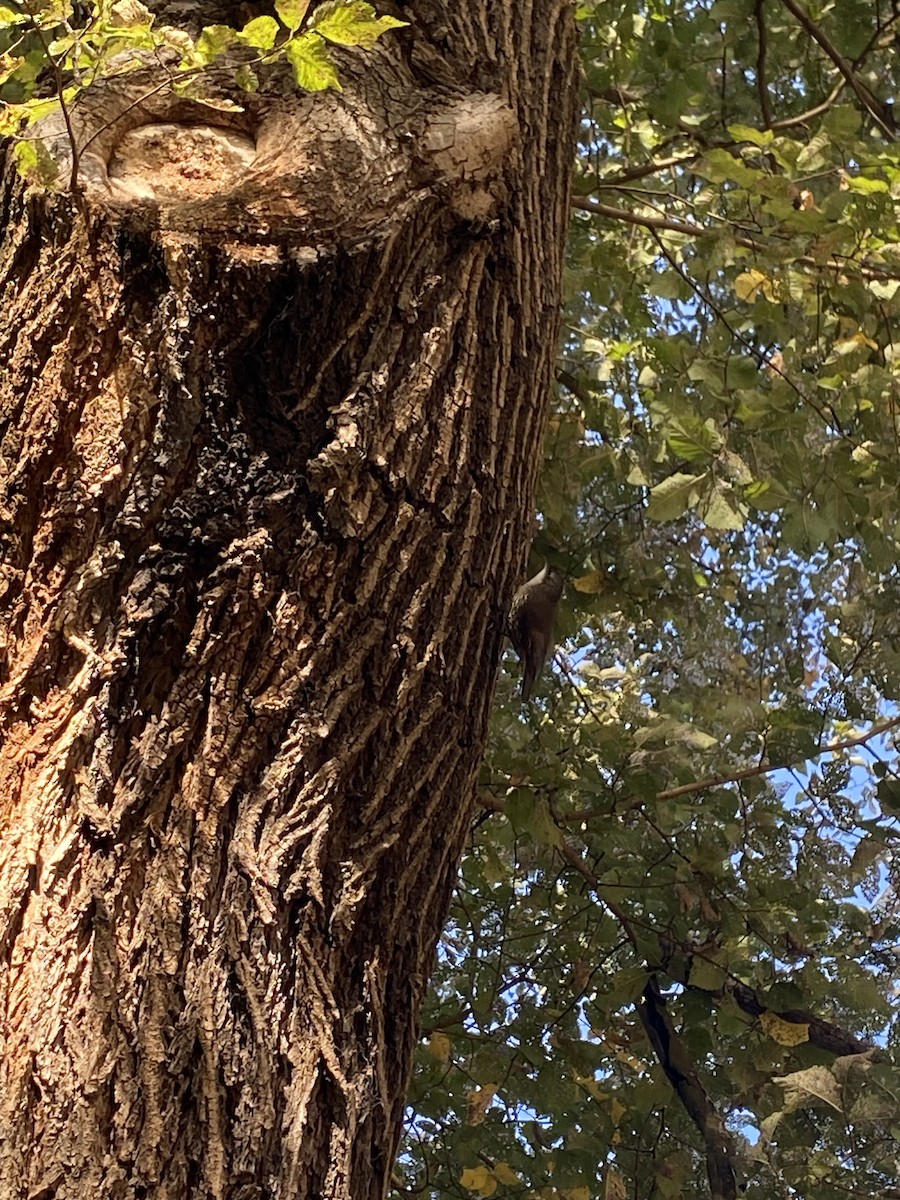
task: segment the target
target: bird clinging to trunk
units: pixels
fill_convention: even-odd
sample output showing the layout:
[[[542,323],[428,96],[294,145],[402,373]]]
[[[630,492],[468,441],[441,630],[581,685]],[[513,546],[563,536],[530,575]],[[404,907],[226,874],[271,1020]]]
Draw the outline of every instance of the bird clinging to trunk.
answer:
[[[554,619],[564,583],[564,573],[546,563],[540,571],[517,590],[510,609],[508,627],[513,646],[523,665],[521,692],[523,700],[529,700],[536,679],[548,658],[552,645]]]

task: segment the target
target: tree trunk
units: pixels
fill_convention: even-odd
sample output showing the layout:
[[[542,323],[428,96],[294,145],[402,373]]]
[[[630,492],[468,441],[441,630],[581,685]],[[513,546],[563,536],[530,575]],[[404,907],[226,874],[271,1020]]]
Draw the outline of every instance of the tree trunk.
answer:
[[[274,84],[234,115],[156,92],[160,78],[116,80],[75,109],[81,193],[29,191],[7,165],[0,195],[0,313],[4,642],[0,854],[2,1081],[0,1085],[0,1193],[5,1199],[382,1197],[401,1127],[418,1011],[466,834],[509,596],[522,571],[554,355],[576,106],[573,12],[564,1],[459,0],[437,30],[426,5],[410,5],[411,28],[339,61],[343,92],[306,96]]]

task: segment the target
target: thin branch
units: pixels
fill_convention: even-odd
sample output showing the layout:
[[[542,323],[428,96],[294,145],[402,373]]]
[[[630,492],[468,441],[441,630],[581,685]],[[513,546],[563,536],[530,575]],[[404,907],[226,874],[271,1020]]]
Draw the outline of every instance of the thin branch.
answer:
[[[806,124],[810,121],[829,112],[846,89],[846,82],[842,77],[835,85],[824,101],[796,116],[784,118],[774,121],[770,127],[773,131],[787,129]]]
[[[602,189],[616,189],[623,185],[666,170],[695,162],[702,155],[698,152],[685,155],[674,155],[667,158],[655,160],[630,168],[611,178],[597,181],[597,188]]]
[[[651,976],[636,1007],[645,1031],[662,1068],[689,1117],[698,1129],[705,1144],[707,1171],[713,1200],[735,1200],[738,1194],[736,1172],[737,1153],[734,1141],[701,1081],[698,1071],[685,1046],[675,1029],[655,977]]]
[[[25,8],[31,26],[41,44],[42,50],[52,70],[61,112],[72,151],[72,166],[69,184],[72,194],[77,193],[80,155],[68,105],[64,97],[64,80],[59,63],[52,55],[43,30],[30,8]]]
[[[844,92],[849,82],[843,75],[836,83],[824,101],[796,116],[783,118],[773,121],[769,127],[774,131],[788,129],[805,124],[831,110]],[[857,70],[885,32],[900,19],[900,12],[895,12],[881,25],[877,26],[867,44],[853,62],[853,69]]]
[[[624,107],[630,104],[640,103],[644,98],[643,94],[634,90],[616,85],[600,90],[589,90],[589,94],[592,100],[597,99],[607,103]]]
[[[900,21],[900,11],[895,7],[895,11],[891,13],[883,23],[877,23],[869,40],[852,63],[854,69],[861,67],[871,51],[878,46],[879,40],[883,38],[893,25]],[[887,49],[887,44],[882,42],[882,48]]]
[[[784,1021],[806,1025],[809,1043],[837,1057],[873,1051],[878,1052],[873,1043],[859,1038],[837,1025],[821,1018],[806,1010],[794,1009],[781,1010],[767,1005],[756,991],[733,974],[714,958],[686,943],[677,943],[688,959],[688,970],[673,974],[669,966],[671,955],[671,934],[645,921],[630,917],[608,897],[604,883],[587,865],[564,837],[556,848],[563,860],[585,879],[601,904],[616,918],[632,947],[639,952],[636,927],[655,934],[660,940],[661,959],[659,964],[651,964],[649,968],[663,970],[674,980],[716,999],[731,997],[746,1014],[756,1018],[769,1011]],[[723,971],[725,978],[722,988],[704,989],[691,981],[689,965],[692,958],[701,958]],[[557,824],[561,821],[554,813]]]
[[[692,222],[681,221],[671,218],[637,214],[629,210],[616,206],[604,204],[584,197],[574,197],[571,204],[574,208],[611,219],[649,229],[659,229],[682,233],[692,237],[707,237],[715,235],[715,231]],[[759,248],[757,245],[750,248]]]
[[[764,365],[773,373],[778,375],[793,391],[800,401],[812,409],[823,423],[834,433],[850,441],[841,425],[836,413],[830,405],[824,407],[815,403],[778,364],[773,355],[758,350],[749,339],[734,327],[711,296],[682,269],[667,250],[656,231],[651,231],[662,253],[672,268],[694,293],[696,297],[710,309],[718,320],[737,342],[755,358],[758,366]],[[830,414],[831,421],[826,414]]]
[[[657,792],[654,799],[663,801],[698,792],[741,782],[747,779],[762,776],[778,770],[789,770],[796,765],[789,762],[774,763],[765,761],[753,767],[707,777],[703,779]],[[900,725],[900,716],[873,728],[864,734],[830,743],[815,750],[812,754],[805,756],[803,761],[809,761],[822,755],[860,746]],[[560,814],[558,820],[567,825],[571,825],[609,814],[592,807]],[[503,802],[491,798],[489,802],[482,793],[480,797],[482,804],[493,811],[503,811]]]
[[[896,127],[891,110],[863,85],[857,78],[850,63],[843,57],[825,33],[811,18],[796,0],[781,0],[785,6],[830,59],[855,93],[862,104],[890,140],[896,140]]]
[[[455,1011],[430,1023],[423,1024],[420,1029],[421,1036],[427,1036],[434,1032],[462,1024],[471,1014],[471,1008],[467,1006],[462,1006]]]
[[[837,1057],[870,1052],[877,1049],[872,1043],[858,1038],[840,1027],[805,1010],[794,1009],[782,1010],[770,1007],[763,1002],[752,987],[731,978],[720,992],[705,992],[712,996],[730,996],[745,1013],[756,1018],[766,1013],[772,1013],[787,1022],[808,1026],[808,1039],[811,1044]],[[697,991],[706,991],[698,987]],[[691,988],[697,985],[689,984]]]
[[[731,998],[743,1012],[755,1019],[769,1012],[785,1022],[806,1026],[809,1043],[837,1057],[871,1052],[875,1058],[881,1055],[875,1043],[858,1037],[845,1029],[804,1009],[782,1009],[766,1003],[765,996],[738,978],[713,957],[684,942],[679,941],[675,943],[686,956],[682,969],[673,971],[670,966],[672,942],[666,948],[661,940],[662,960],[659,968],[675,981],[690,989],[700,992],[713,1001]],[[699,958],[721,970],[725,976],[722,986],[715,988],[704,988],[691,980],[691,960]]]
[[[591,703],[591,696],[581,685],[560,652],[555,655],[554,661],[565,677],[569,685],[578,697],[586,712],[599,726],[603,724],[601,716],[593,707]],[[557,817],[554,813],[555,819],[565,821],[570,819],[567,817]],[[614,788],[610,784],[610,792],[614,797]]]
[[[632,922],[624,911],[608,897],[604,885],[596,874],[592,871],[568,842],[563,834],[556,849],[562,859],[586,881],[604,907],[614,916],[621,926],[624,934],[635,951],[638,949],[638,938],[634,930]],[[562,824],[554,812],[554,818],[557,824]]]
[[[656,796],[656,800],[667,800],[760,776],[779,770],[787,769],[794,764],[787,762],[764,762],[754,767],[748,768],[732,773],[713,776],[658,792]],[[808,761],[821,755],[836,752],[864,744],[872,739],[900,726],[900,715],[872,728],[867,732],[854,737],[837,740],[819,748],[809,755],[804,755],[803,761]]]
[[[666,230],[697,238],[720,236],[719,230],[672,218],[639,214],[618,206],[603,204],[584,197],[577,197],[572,200],[572,206],[577,209],[612,220],[620,221],[650,230]],[[827,269],[839,272],[854,268],[865,278],[878,280],[891,279],[900,279],[900,271],[867,262],[863,263],[847,255],[839,259],[818,260],[807,254],[791,257],[791,262],[819,269]],[[735,244],[764,254],[771,248],[764,240],[733,234]]]
[[[756,80],[764,129],[769,130],[772,124],[772,116],[769,103],[768,88],[766,77],[766,62],[768,39],[768,33],[764,15],[765,0],[755,0],[755,11],[758,39],[758,50],[756,72]]]

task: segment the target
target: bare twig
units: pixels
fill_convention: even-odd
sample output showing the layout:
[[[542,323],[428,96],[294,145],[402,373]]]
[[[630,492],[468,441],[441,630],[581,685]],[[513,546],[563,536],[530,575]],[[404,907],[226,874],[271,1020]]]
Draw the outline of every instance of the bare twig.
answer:
[[[855,93],[862,104],[890,140],[896,140],[896,126],[891,110],[858,80],[850,63],[842,56],[821,27],[817,25],[796,0],[781,0],[786,7],[835,65],[837,69]]]
[[[683,155],[674,155],[667,158],[655,160],[626,169],[612,178],[597,180],[597,187],[601,189],[616,189],[627,183],[635,181],[666,170],[695,162],[700,156],[700,152]]]
[[[619,922],[625,935],[633,948],[637,951],[638,941],[632,922],[624,911],[613,901],[608,896],[600,879],[587,865],[573,848],[568,843],[563,836],[557,849],[559,856],[587,882],[599,900]]]
[[[598,99],[611,104],[623,107],[633,103],[638,103],[644,98],[642,93],[628,88],[614,85],[605,89],[595,91],[591,89],[590,93],[591,99]]]
[[[69,185],[73,195],[78,189],[78,175],[80,155],[68,105],[64,97],[64,81],[59,63],[53,56],[43,30],[31,10],[25,7],[31,27],[35,33],[53,73],[58,98],[72,153],[72,166]]]
[[[736,1196],[735,1166],[736,1154],[733,1141],[701,1082],[698,1072],[673,1026],[655,978],[651,975],[637,1008],[652,1048],[687,1113],[702,1135],[706,1148],[707,1169],[713,1196],[725,1200]],[[770,1012],[786,1022],[805,1026],[808,1042],[836,1057],[874,1051],[872,1044],[804,1009],[779,1010],[769,1007],[755,990],[724,969],[725,981],[719,989],[698,989],[715,1001],[730,997],[744,1013],[755,1019]],[[636,950],[638,945],[634,926],[650,928],[645,922],[632,920],[621,908],[609,899],[602,881],[587,865],[573,847],[564,840],[557,849],[564,861],[586,880],[598,899],[619,922],[626,937]],[[681,945],[689,958],[707,956],[688,945]],[[683,983],[694,989],[688,964]]]
[[[166,78],[163,82],[144,93],[125,107],[112,118],[100,126],[84,143],[80,149],[79,154],[82,155],[94,141],[130,112],[144,103],[149,99],[171,86],[172,82],[171,78]],[[200,72],[201,68],[196,68],[185,72],[183,77],[187,78]]]
[[[756,766],[731,773],[712,776],[658,792],[656,796],[656,800],[667,800],[760,776],[776,771],[789,768],[792,764],[788,762],[776,763],[764,762]],[[862,745],[871,740],[900,726],[900,715],[873,727],[866,733],[853,737],[834,741],[818,748],[811,755],[804,755],[804,761],[823,755]]]
[[[772,122],[770,127],[773,131],[787,129],[806,124],[817,117],[822,116],[831,109],[846,89],[846,82],[842,77],[835,85],[824,101],[796,116],[784,118]]]
[[[831,406],[820,406],[811,399],[778,364],[773,355],[758,350],[749,339],[734,327],[707,291],[700,287],[676,262],[663,244],[656,231],[651,232],[662,253],[673,269],[694,293],[696,297],[712,311],[717,319],[738,343],[744,347],[757,361],[758,366],[764,365],[773,373],[778,375],[792,390],[801,402],[813,410],[822,422],[834,433],[850,441],[842,427],[839,419]]]
[[[788,762],[776,763],[765,761],[756,766],[719,774],[657,792],[654,799],[663,801],[698,792],[741,782],[747,779],[763,776],[779,770],[790,770],[794,764]],[[864,734],[830,743],[817,749],[811,754],[803,757],[805,761],[830,753],[857,746],[864,746],[869,741],[900,725],[900,716],[875,727]],[[559,814],[558,820],[569,826],[608,815],[605,810],[589,807]],[[482,793],[482,804],[494,811],[503,811],[502,801],[487,801]]]
[[[702,226],[697,223],[633,212],[620,206],[608,205],[582,197],[572,199],[572,207],[612,220],[620,221],[650,230],[666,230],[697,238],[720,236],[720,230]],[[798,255],[791,258],[792,263],[808,266],[820,270],[825,269],[841,272],[854,268],[865,278],[878,280],[891,279],[900,279],[900,271],[868,262],[861,262],[848,256],[838,259],[818,260],[808,255]],[[733,234],[734,243],[760,253],[771,249],[764,240],[741,235]]]
[[[764,129],[771,129],[772,119],[769,103],[766,73],[767,39],[768,33],[764,15],[765,0],[755,0],[755,11],[758,39],[758,49],[756,73],[756,80]]]

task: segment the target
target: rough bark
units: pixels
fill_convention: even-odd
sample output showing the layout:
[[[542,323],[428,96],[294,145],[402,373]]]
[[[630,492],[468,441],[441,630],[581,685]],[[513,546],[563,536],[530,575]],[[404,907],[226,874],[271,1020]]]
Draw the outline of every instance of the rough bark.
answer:
[[[413,31],[340,63],[344,93],[308,97],[273,87],[244,114],[220,117],[161,91],[135,105],[157,80],[117,81],[79,110],[81,196],[30,191],[7,168],[0,195],[0,383],[3,652],[0,781],[0,1031],[0,1196],[11,1199],[368,1197],[384,1195],[398,1137],[419,1007],[467,829],[508,600],[523,567],[554,352],[576,96],[572,9],[561,0],[460,0],[436,24],[427,6],[409,5]]]

